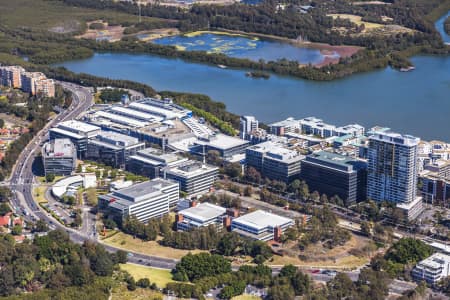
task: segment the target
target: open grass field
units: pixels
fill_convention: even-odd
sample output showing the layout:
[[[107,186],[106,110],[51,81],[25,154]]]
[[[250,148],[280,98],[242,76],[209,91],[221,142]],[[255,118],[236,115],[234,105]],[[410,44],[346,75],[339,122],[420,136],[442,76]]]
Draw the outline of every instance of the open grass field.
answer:
[[[380,24],[369,22],[362,21],[362,17],[360,16],[348,14],[331,14],[327,16],[329,16],[333,17],[335,19],[339,17],[339,18],[343,19],[347,19],[356,24],[359,26],[359,25],[364,24],[365,28],[368,29],[376,28],[381,27],[384,25]]]
[[[33,198],[39,203],[46,203],[47,201],[45,198],[45,192],[47,188],[47,186],[38,186],[33,189]]]
[[[125,284],[121,284],[114,287],[111,292],[111,296],[108,300],[162,300],[164,295],[159,292],[148,289],[137,288],[135,291],[129,291],[126,286]]]
[[[151,283],[155,283],[159,288],[164,288],[169,282],[173,282],[172,275],[169,270],[147,267],[139,265],[127,263],[128,264],[120,264],[121,269],[128,272],[132,276],[133,276],[136,281],[142,278],[148,278]]]
[[[99,10],[74,7],[70,7],[56,1],[34,0],[0,0],[0,16],[1,24],[13,27],[21,26],[28,27],[32,29],[39,29],[50,30],[55,32],[66,33],[79,30],[84,27],[87,21],[102,19],[109,21],[111,23],[134,22],[138,22],[138,17],[133,15],[118,12],[110,10]],[[143,16],[142,21],[150,21],[157,19]]]
[[[260,297],[246,294],[242,294],[244,295],[237,296],[232,298],[231,300],[258,300],[262,299]]]
[[[128,235],[120,232],[112,236],[101,241],[106,244],[120,248],[126,251],[130,251],[138,253],[173,259],[179,259],[184,256],[190,252],[194,254],[196,253],[205,252],[200,250],[186,250],[174,249],[169,247],[165,247],[160,245],[155,241],[143,241],[137,238],[134,239],[131,235]]]

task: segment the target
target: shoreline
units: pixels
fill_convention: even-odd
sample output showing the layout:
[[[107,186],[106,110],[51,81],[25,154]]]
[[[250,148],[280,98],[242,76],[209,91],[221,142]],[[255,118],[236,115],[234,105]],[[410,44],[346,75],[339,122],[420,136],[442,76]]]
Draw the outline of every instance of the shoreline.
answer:
[[[203,34],[212,34],[229,36],[234,37],[244,37],[256,41],[261,38],[263,39],[287,43],[297,47],[319,50],[321,54],[324,58],[323,61],[311,64],[313,67],[320,68],[331,64],[335,64],[339,63],[340,58],[345,58],[350,57],[359,51],[365,49],[362,47],[347,45],[329,45],[331,44],[313,42],[296,40],[272,35],[254,33],[250,33],[234,30],[227,30],[219,28],[215,30],[202,30],[179,34],[180,36],[193,37],[199,36]],[[146,41],[152,43],[153,40],[176,35],[168,35],[166,36],[158,37],[151,39]],[[182,47],[175,45],[178,51],[184,51],[186,50]],[[299,61],[299,65],[301,68],[310,64],[301,64]]]

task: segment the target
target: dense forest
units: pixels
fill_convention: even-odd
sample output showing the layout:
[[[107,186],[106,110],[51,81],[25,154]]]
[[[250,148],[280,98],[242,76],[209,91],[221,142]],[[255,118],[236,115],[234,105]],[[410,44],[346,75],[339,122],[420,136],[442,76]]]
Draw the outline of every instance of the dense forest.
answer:
[[[115,268],[116,264],[126,262],[126,253],[121,251],[114,254],[108,254],[103,247],[95,243],[87,242],[80,246],[70,241],[68,234],[62,231],[50,231],[48,235],[38,236],[32,241],[26,241],[20,244],[15,244],[11,235],[0,235],[0,264],[2,272],[0,272],[0,296],[18,295],[24,292],[34,292],[34,299],[107,299],[112,285],[111,277]]]

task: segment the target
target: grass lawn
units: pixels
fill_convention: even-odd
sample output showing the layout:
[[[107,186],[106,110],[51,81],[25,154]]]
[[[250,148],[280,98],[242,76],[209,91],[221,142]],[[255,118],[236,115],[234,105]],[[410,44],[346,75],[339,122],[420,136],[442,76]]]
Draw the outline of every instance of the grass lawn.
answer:
[[[137,288],[135,291],[129,291],[126,286],[127,285],[121,284],[112,289],[111,296],[110,300],[162,300],[164,295],[159,292],[148,289]]]
[[[38,186],[33,189],[33,198],[39,203],[46,203],[47,201],[45,198],[45,192],[47,188],[46,186]]]
[[[131,235],[128,235],[120,232],[108,238],[102,240],[103,243],[128,251],[161,257],[173,259],[179,259],[184,256],[190,252],[194,254],[196,253],[205,252],[200,250],[183,250],[166,247],[160,245],[155,241],[143,241],[137,238],[134,239]]]
[[[339,18],[343,19],[347,19],[352,22],[358,25],[364,24],[365,28],[368,29],[381,27],[384,25],[382,24],[362,21],[362,17],[360,16],[348,14],[331,14],[327,16],[330,16],[334,18],[334,19],[339,17]]]
[[[132,276],[133,276],[136,281],[142,278],[148,278],[151,283],[155,283],[159,288],[164,288],[169,282],[173,282],[172,275],[169,270],[159,269],[157,268],[147,267],[139,265],[127,263],[128,264],[120,264],[121,269],[128,272]]]
[[[59,180],[65,177],[66,176],[55,176],[55,179],[51,182],[47,182],[45,176],[38,176],[36,177],[40,183],[46,184],[50,184],[54,183]]]
[[[237,296],[232,298],[231,300],[258,300],[262,299],[260,297],[247,294],[242,294],[244,295]]]
[[[0,0],[0,19],[3,25],[14,27],[19,26],[25,26],[34,29],[49,29],[58,26],[62,26],[69,32],[79,29],[82,23],[84,27],[85,22],[99,19],[103,19],[113,23],[132,22],[138,22],[137,16],[132,15],[111,10],[99,10],[75,7],[68,6],[58,1],[32,0],[15,0],[11,1],[5,0]],[[142,17],[142,21],[148,21],[157,20],[156,18]]]

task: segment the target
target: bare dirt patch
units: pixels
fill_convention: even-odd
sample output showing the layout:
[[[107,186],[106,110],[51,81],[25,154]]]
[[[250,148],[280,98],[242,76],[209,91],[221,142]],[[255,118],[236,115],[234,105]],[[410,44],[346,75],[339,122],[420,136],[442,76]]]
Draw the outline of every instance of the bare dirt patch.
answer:
[[[106,22],[101,21],[103,20],[97,20],[95,21],[87,22],[87,29],[85,33],[75,37],[77,38],[94,39],[99,41],[102,40],[106,40],[110,42],[119,41],[123,37],[123,33],[126,28],[119,25],[111,26]],[[102,23],[105,27],[102,29],[90,29],[89,26],[94,23]]]

